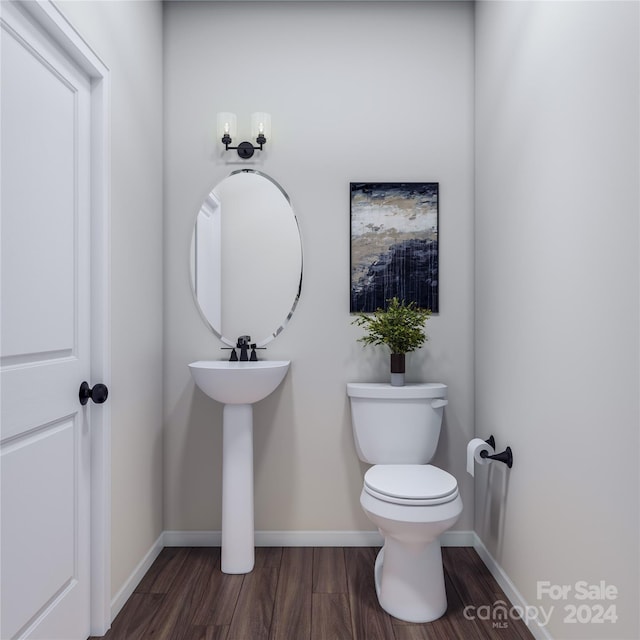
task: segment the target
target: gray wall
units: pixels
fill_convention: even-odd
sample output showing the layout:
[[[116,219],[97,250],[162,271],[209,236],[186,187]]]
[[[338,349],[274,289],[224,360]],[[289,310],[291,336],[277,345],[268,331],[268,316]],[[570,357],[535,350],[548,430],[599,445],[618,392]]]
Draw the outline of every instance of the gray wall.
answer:
[[[193,359],[224,358],[220,343],[205,327],[192,301],[187,260],[194,218],[206,193],[238,164],[224,164],[215,135],[216,112],[237,112],[240,128],[255,110],[272,114],[273,140],[254,167],[276,178],[289,193],[300,223],[304,253],[304,279],[301,300],[291,322],[265,353],[267,358],[293,360],[286,380],[275,393],[254,408],[257,531],[373,531],[359,504],[363,470],[354,448],[346,390],[347,381],[388,379],[388,354],[356,342],[361,333],[349,313],[349,181],[436,181],[440,182],[441,311],[428,322],[429,343],[408,357],[408,379],[440,381],[450,386],[450,403],[435,463],[457,475],[466,508],[456,528],[470,531],[473,521],[473,483],[464,473],[466,443],[473,435],[473,6],[468,3],[337,3],[293,2],[227,3],[165,3],[165,257],[165,527],[169,530],[219,530],[221,525],[221,408],[193,386],[187,367]]]
[[[116,594],[163,531],[162,496],[162,279],[162,4],[154,2],[56,2],[56,4],[108,67],[111,75],[111,273],[112,381],[109,400],[112,414],[112,594]]]
[[[515,465],[508,478],[497,468],[479,470],[476,487],[476,531],[530,605],[556,608],[548,628],[556,638],[640,638],[638,620],[639,470],[638,283],[639,139],[639,3],[591,2],[481,2],[476,5],[476,134],[476,430],[480,436],[493,432],[500,447],[509,444],[515,451]],[[564,623],[566,605],[616,605],[618,619],[615,624]],[[575,582],[599,584],[602,579],[619,590],[616,601],[576,600]],[[572,587],[566,600],[537,599],[538,580]]]

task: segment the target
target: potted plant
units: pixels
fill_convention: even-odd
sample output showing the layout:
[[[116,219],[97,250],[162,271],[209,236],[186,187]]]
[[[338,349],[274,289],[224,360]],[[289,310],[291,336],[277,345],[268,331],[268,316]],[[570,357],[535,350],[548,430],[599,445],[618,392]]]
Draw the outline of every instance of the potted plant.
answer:
[[[405,362],[405,354],[420,348],[428,338],[423,327],[432,312],[428,309],[418,308],[415,302],[406,303],[393,296],[389,301],[386,309],[379,308],[372,314],[360,313],[353,323],[366,329],[367,333],[357,340],[365,344],[378,345],[387,345],[391,352],[391,384],[395,386],[404,386]]]

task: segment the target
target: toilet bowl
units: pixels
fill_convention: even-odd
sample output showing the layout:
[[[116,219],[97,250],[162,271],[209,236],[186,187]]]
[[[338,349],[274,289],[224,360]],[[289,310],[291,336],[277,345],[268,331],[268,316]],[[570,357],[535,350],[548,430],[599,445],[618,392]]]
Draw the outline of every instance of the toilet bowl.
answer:
[[[348,383],[347,390],[351,403],[352,423],[357,452],[360,459],[373,465],[365,474],[360,503],[366,515],[378,528],[384,539],[384,544],[377,556],[374,571],[376,591],[381,607],[396,618],[410,622],[429,622],[442,616],[446,612],[447,604],[439,536],[458,520],[463,507],[455,477],[429,463],[437,447],[448,387],[437,383],[413,384],[398,388],[382,383]]]
[[[376,465],[367,471],[360,501],[365,514],[378,528],[384,539],[384,544],[377,557],[374,571],[376,591],[381,608],[395,617],[410,622],[430,622],[440,617],[446,612],[447,604],[439,536],[456,522],[463,509],[455,478],[446,472],[431,465]]]

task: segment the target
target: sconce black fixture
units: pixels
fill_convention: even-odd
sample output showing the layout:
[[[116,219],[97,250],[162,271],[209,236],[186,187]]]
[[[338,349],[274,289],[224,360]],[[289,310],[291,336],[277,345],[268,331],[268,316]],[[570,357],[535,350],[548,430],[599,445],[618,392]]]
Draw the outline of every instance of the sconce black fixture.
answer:
[[[253,114],[251,118],[252,126],[252,135],[255,139],[258,146],[254,146],[251,142],[244,141],[236,146],[231,146],[233,139],[236,135],[236,117],[234,113],[219,113],[217,119],[218,133],[221,137],[221,141],[225,146],[225,151],[232,150],[237,150],[239,157],[243,159],[247,159],[251,158],[256,150],[263,150],[263,146],[271,135],[270,129],[271,125],[270,120],[270,114],[263,112],[257,112]]]

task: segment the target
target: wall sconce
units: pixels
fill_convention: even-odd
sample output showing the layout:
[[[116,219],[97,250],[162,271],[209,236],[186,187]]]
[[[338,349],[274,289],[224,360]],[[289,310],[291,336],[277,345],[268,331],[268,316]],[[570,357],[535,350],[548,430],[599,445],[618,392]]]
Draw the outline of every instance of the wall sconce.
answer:
[[[251,142],[242,142],[237,146],[230,146],[237,133],[237,122],[236,115],[232,113],[223,112],[218,114],[217,119],[217,130],[220,137],[221,141],[225,146],[225,150],[237,150],[239,156],[244,159],[250,159],[256,150],[263,150],[263,146],[271,136],[271,119],[270,114],[262,112],[253,113],[251,117],[251,123],[252,137],[255,139],[258,146],[254,146]]]

